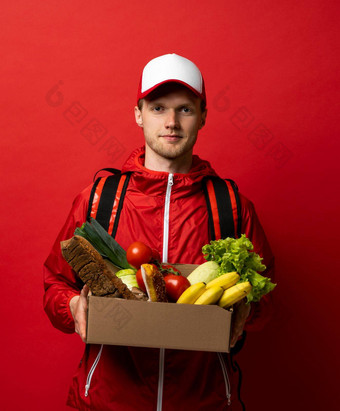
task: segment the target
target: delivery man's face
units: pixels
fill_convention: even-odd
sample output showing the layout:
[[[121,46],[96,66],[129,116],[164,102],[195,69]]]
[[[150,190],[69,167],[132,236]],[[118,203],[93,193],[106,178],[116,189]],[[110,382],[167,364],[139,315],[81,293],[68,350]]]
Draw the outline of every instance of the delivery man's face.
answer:
[[[191,152],[196,141],[198,132],[204,125],[206,116],[206,111],[202,112],[200,106],[201,100],[186,87],[168,83],[167,87],[159,88],[147,98],[144,99],[141,109],[135,106],[135,115],[137,124],[144,129],[145,143],[152,152],[167,159],[176,159]]]

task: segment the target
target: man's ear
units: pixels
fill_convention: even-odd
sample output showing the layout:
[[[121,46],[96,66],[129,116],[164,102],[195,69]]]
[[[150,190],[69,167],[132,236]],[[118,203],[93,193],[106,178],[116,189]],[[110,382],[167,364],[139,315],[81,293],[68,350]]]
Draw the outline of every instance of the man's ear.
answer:
[[[140,109],[139,110],[138,106],[135,106],[134,110],[135,114],[135,120],[137,124],[139,127],[143,127],[142,113]]]
[[[199,129],[200,129],[205,125],[206,121],[207,113],[207,109],[202,113],[201,118],[201,123]]]

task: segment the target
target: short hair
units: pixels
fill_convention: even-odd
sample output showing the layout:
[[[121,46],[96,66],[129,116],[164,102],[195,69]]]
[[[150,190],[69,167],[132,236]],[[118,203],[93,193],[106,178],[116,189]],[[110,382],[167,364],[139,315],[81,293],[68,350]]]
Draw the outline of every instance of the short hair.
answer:
[[[202,113],[206,111],[206,101],[201,99],[200,106],[200,108]],[[140,111],[142,110],[144,99],[139,99],[138,102],[138,107]]]

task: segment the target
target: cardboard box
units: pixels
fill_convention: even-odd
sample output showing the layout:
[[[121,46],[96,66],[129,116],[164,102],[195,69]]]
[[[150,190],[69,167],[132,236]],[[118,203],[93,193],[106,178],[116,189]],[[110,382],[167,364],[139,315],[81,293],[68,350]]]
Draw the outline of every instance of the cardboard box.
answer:
[[[159,303],[111,298],[88,296],[87,343],[176,349],[206,351],[225,352],[230,352],[229,342],[230,338],[232,312],[216,305],[206,306],[169,303]],[[179,268],[183,275],[188,275],[197,265],[173,264]]]

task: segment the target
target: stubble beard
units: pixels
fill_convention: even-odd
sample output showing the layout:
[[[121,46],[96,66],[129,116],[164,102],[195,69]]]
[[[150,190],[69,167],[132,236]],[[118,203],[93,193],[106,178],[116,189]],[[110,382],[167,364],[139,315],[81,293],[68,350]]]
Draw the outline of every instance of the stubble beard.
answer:
[[[158,140],[154,141],[153,139],[145,139],[147,144],[150,148],[154,152],[161,157],[170,160],[172,160],[180,158],[184,156],[190,152],[192,152],[193,147],[197,139],[197,135],[196,138],[189,143],[188,141],[184,143],[181,141],[174,143],[165,143]],[[162,139],[162,137],[159,138]]]

